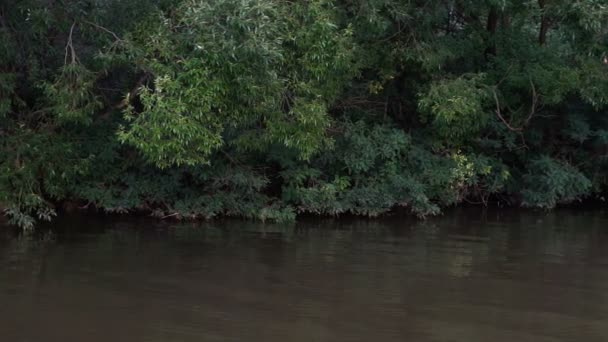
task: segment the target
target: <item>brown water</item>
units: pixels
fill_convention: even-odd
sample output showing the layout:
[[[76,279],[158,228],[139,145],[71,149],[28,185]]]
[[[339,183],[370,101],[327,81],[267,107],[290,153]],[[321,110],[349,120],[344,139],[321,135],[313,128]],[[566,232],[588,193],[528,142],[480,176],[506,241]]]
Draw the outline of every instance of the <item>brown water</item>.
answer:
[[[178,225],[147,220],[123,220],[92,218],[60,219],[34,236],[19,235],[7,229],[0,229],[0,342],[38,341],[160,341],[283,341],[418,341],[423,342],[608,341],[608,212],[564,211],[541,213],[511,211],[485,212],[476,209],[455,211],[437,219],[421,222],[393,218],[376,221],[314,221],[288,226],[234,222]]]

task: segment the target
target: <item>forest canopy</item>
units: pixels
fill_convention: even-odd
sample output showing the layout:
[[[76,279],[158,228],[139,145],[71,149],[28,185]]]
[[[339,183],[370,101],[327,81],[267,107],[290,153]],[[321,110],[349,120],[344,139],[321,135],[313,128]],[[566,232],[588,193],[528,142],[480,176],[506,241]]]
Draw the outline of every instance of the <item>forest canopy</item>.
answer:
[[[292,220],[299,214],[377,216],[400,208],[421,217],[438,214],[443,208],[461,203],[548,208],[585,199],[602,200],[608,188],[608,4],[607,0],[200,0],[4,0],[0,2],[0,166],[0,207],[12,222],[26,229],[68,207],[115,213],[144,212],[158,217],[195,218],[233,216],[266,220]]]

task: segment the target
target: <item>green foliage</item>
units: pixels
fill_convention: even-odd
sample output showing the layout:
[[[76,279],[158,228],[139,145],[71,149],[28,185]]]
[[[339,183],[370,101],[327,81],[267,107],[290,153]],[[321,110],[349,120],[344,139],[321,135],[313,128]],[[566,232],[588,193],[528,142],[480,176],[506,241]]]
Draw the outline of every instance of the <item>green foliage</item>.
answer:
[[[485,103],[489,98],[487,90],[482,88],[480,84],[483,79],[483,75],[464,75],[454,79],[445,79],[432,83],[427,93],[422,96],[419,101],[419,105],[422,112],[424,121],[431,121],[433,126],[438,134],[447,141],[460,140],[477,133],[483,128],[488,119],[488,114],[484,109]]]
[[[88,1],[7,0],[0,3],[0,120],[0,205],[15,224],[30,229],[37,220],[48,220],[62,207],[79,207],[115,213],[145,212],[159,217],[191,219],[230,216],[282,221],[294,220],[297,214],[378,216],[400,208],[422,217],[439,213],[442,208],[465,202],[488,204],[496,203],[545,208],[607,194],[608,182],[608,8],[603,0],[526,2],[511,0],[460,1],[338,0],[283,1],[277,0],[116,0]]]
[[[210,155],[223,145],[233,141],[226,141],[226,130],[248,130],[242,134],[250,139],[238,138],[233,142],[243,149],[260,149],[260,143],[281,143],[300,152],[302,158],[307,159],[325,143],[324,132],[329,124],[327,105],[352,77],[354,64],[348,43],[348,31],[342,32],[332,21],[330,11],[317,1],[304,4],[287,4],[280,2],[260,0],[216,0],[212,1],[185,1],[172,12],[160,12],[160,22],[146,23],[136,32],[134,49],[140,69],[154,75],[154,83],[140,92],[143,112],[127,111],[127,123],[120,133],[120,140],[139,149],[146,158],[161,167],[176,165],[195,165],[208,163]],[[151,41],[149,35],[150,25],[154,25]]]
[[[222,145],[222,129],[218,116],[207,116],[212,102],[213,94],[206,93],[204,87],[188,87],[178,80],[173,80],[169,76],[155,79],[155,90],[144,89],[140,91],[140,98],[144,108],[143,113],[134,113],[132,109],[127,112],[126,120],[130,125],[128,129],[124,129],[119,132],[120,141],[129,143],[142,152],[147,159],[162,168],[174,165],[194,165],[207,162],[209,155],[218,147]],[[188,78],[192,76],[187,74],[183,78]]]
[[[47,220],[56,214],[53,202],[65,198],[69,193],[73,181],[86,173],[89,165],[90,157],[80,157],[72,142],[48,133],[33,132],[28,130],[21,130],[5,140],[4,159],[0,161],[0,202],[9,203],[7,213],[11,220],[26,228],[31,228],[34,222],[30,215]]]
[[[503,171],[499,177],[495,175],[494,166],[489,159],[469,157],[458,153],[445,156],[436,155],[398,128],[385,125],[375,125],[371,127],[360,120],[354,123],[346,122],[342,123],[343,135],[336,143],[335,148],[312,160],[309,165],[296,164],[287,166],[281,174],[284,180],[283,199],[297,208],[299,212],[332,215],[347,213],[369,216],[377,216],[397,207],[404,207],[421,217],[438,213],[441,207],[457,203],[468,193],[483,184],[485,188],[493,192],[501,190],[508,175]]]
[[[11,111],[12,101],[11,96],[14,90],[15,84],[15,74],[11,73],[0,73],[0,118],[5,118],[7,114]]]
[[[523,205],[528,206],[544,208],[552,208],[561,203],[566,203],[581,199],[590,189],[592,185],[590,180],[579,171],[570,165],[558,161],[547,156],[542,156],[531,160],[527,168],[527,173],[523,176],[524,188],[522,191],[523,201]]]
[[[45,96],[50,102],[49,110],[55,115],[59,123],[73,123],[90,124],[95,113],[102,108],[102,103],[92,90],[96,77],[93,73],[87,70],[78,64],[74,63],[64,66],[54,83],[48,83],[44,85]]]

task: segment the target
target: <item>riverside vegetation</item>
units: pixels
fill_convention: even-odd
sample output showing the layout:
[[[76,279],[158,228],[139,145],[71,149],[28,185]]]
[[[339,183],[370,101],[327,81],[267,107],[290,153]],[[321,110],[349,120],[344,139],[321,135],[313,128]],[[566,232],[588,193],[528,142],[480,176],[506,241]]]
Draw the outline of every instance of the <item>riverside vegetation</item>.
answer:
[[[585,199],[602,199],[608,187],[608,2],[604,0],[246,0],[2,0],[0,8],[0,205],[12,223],[28,229],[39,220],[50,220],[61,207],[75,206],[107,212],[146,212],[159,217],[192,218],[234,216],[267,220],[293,220],[299,214],[376,216],[400,208],[421,217],[438,214],[442,208],[464,202],[545,208]]]

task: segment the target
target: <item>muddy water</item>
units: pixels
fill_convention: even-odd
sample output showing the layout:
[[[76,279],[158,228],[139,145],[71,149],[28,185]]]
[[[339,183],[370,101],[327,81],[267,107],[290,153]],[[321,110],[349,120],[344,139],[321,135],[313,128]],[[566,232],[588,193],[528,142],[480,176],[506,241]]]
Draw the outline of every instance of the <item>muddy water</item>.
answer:
[[[234,221],[198,224],[176,224],[145,219],[61,218],[35,234],[23,235],[8,229],[0,229],[0,341],[101,341],[263,341],[267,342],[304,341],[417,341],[421,342],[608,341],[608,211],[557,211],[549,213],[471,209],[451,212],[442,217],[422,222],[395,218],[379,220],[328,220],[308,221],[293,225],[274,225]]]

